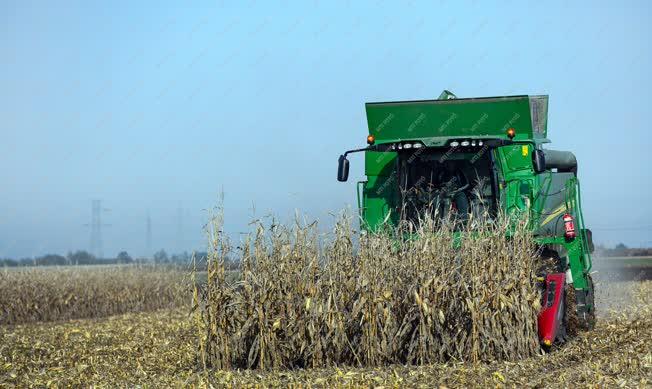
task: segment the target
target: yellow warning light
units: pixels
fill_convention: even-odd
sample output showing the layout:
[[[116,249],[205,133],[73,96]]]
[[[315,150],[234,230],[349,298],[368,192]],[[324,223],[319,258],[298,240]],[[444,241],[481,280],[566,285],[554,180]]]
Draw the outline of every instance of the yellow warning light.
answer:
[[[511,139],[513,139],[514,138],[516,133],[515,134],[515,129],[513,128],[509,128],[507,131],[507,136]]]
[[[370,134],[370,135],[367,136],[367,142],[369,145],[373,145],[375,141],[375,136]]]
[[[546,339],[543,340],[544,345],[549,346],[551,346],[552,342],[550,341],[552,340]]]

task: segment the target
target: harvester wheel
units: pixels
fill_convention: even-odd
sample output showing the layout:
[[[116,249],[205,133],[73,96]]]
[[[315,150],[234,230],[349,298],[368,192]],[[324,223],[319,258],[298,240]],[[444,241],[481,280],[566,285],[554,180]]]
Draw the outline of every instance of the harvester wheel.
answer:
[[[585,331],[592,330],[595,326],[596,319],[595,312],[594,283],[591,276],[587,275],[590,288],[590,293],[588,294],[586,303],[592,307],[592,312],[580,314],[577,311],[577,305],[575,287],[571,284],[566,284],[565,299],[566,304],[565,309],[565,320],[566,332],[569,337],[573,337],[578,335],[580,331]]]
[[[594,283],[590,274],[587,275],[589,286],[589,293],[587,296],[587,304],[593,307],[589,313],[584,313],[584,316],[581,321],[581,330],[591,330],[595,327],[596,321],[595,297],[594,290]]]
[[[581,322],[579,316],[577,312],[577,306],[575,289],[572,283],[570,284],[566,284],[565,289],[565,304],[564,325],[566,328],[566,333],[567,337],[571,338],[577,336],[581,327]]]
[[[565,292],[561,303],[562,305],[562,309],[564,310],[564,314],[562,319],[559,325],[555,339],[555,343],[557,346],[566,342],[570,338],[568,332],[567,314],[566,309],[568,300],[566,299]]]

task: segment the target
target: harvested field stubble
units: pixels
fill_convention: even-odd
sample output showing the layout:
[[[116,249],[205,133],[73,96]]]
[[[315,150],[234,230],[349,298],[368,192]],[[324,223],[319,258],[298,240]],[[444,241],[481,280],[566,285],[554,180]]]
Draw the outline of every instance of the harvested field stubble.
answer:
[[[618,314],[611,314],[605,309],[599,310],[603,315],[595,330],[581,333],[562,349],[514,362],[466,363],[454,362],[421,366],[394,365],[374,368],[351,368],[339,367],[268,371],[251,370],[229,371],[201,371],[196,364],[195,329],[185,310],[163,310],[128,314],[106,318],[50,323],[33,323],[14,326],[0,326],[0,387],[76,387],[92,385],[102,387],[184,387],[192,385],[199,387],[424,387],[569,387],[650,387],[652,377],[652,281],[621,284],[598,284],[596,288],[608,295],[613,287],[632,297],[618,307]]]
[[[143,311],[180,306],[190,301],[189,280],[185,272],[152,266],[114,266],[80,267],[71,266],[56,268],[0,269],[0,324],[12,324],[43,321],[66,320],[80,318],[100,317],[122,313]]]
[[[248,237],[241,246],[242,276],[240,281],[231,284],[225,280],[224,260],[232,253],[231,245],[221,232],[222,219],[218,217],[212,230],[208,262],[208,278],[204,289],[195,289],[195,317],[200,337],[200,357],[204,367],[221,369],[244,368],[310,368],[334,366],[377,366],[391,364],[426,364],[450,361],[494,361],[519,359],[535,355],[539,350],[536,329],[536,319],[540,302],[535,283],[534,244],[523,222],[512,229],[506,218],[484,223],[468,222],[459,247],[454,247],[455,235],[450,223],[438,224],[429,219],[392,231],[361,236],[357,246],[347,216],[338,221],[331,239],[322,248],[315,225],[273,226],[267,229],[259,223],[253,236]],[[504,239],[508,229],[512,238]],[[411,239],[395,239],[410,235]]]

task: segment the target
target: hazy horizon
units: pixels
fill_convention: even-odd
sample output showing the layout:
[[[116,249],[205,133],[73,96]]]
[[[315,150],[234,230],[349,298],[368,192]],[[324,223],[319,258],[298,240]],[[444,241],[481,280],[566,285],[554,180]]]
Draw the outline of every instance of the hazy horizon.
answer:
[[[641,1],[617,6],[606,3],[508,3],[484,8],[477,2],[412,2],[403,6],[379,2],[248,3],[244,6],[207,3],[190,7],[158,2],[46,3],[6,1],[0,5],[0,51],[0,123],[3,139],[0,143],[0,257],[21,258],[90,248],[91,200],[103,200],[103,246],[107,258],[125,250],[137,257],[165,248],[168,253],[205,249],[202,228],[223,192],[227,232],[237,239],[252,218],[272,214],[289,219],[297,209],[329,226],[332,212],[356,206],[355,182],[363,178],[363,156],[352,156],[350,182],[343,184],[335,180],[337,156],[345,150],[363,146],[367,135],[364,102],[436,98],[444,88],[461,97],[536,94],[550,94],[548,133],[552,148],[573,151],[578,157],[585,220],[598,245],[652,246],[651,164],[648,144],[652,51],[650,43],[652,4]],[[151,217],[152,243],[147,253],[147,214]]]

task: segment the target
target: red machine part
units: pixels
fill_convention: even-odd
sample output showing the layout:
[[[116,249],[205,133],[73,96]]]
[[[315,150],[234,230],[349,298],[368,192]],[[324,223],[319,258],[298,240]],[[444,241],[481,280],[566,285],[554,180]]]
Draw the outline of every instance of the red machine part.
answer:
[[[564,304],[565,273],[551,273],[546,276],[545,281],[545,291],[542,304],[542,308],[538,317],[538,333],[541,343],[545,346],[551,346],[555,339],[561,326],[565,309]]]
[[[572,216],[567,213],[563,215],[563,219],[565,231],[565,237],[567,240],[571,240],[575,238],[576,237],[576,233],[574,224],[574,220]]]

